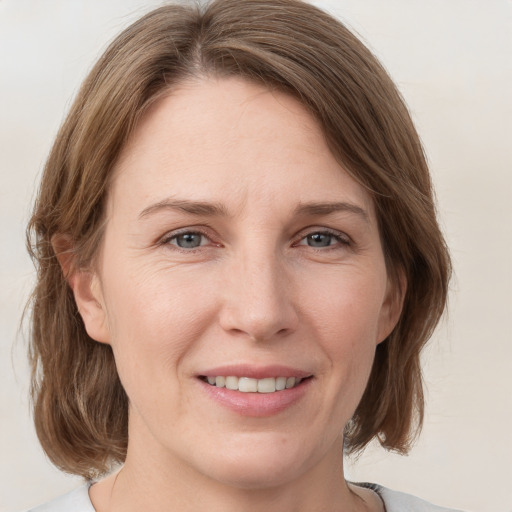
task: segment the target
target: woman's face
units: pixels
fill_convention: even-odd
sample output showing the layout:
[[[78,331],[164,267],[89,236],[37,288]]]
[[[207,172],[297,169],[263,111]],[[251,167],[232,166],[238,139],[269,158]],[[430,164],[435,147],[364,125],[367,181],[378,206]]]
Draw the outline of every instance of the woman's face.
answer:
[[[73,286],[88,331],[93,338],[112,345],[120,377],[130,401],[130,437],[127,461],[162,463],[233,485],[252,488],[278,484],[313,472],[340,466],[343,428],[354,412],[367,383],[377,344],[391,332],[399,313],[387,275],[374,209],[369,195],[340,166],[329,151],[317,123],[294,98],[238,79],[212,79],[184,84],[150,108],[124,150],[116,167],[108,201],[106,229],[93,280],[78,277]]]

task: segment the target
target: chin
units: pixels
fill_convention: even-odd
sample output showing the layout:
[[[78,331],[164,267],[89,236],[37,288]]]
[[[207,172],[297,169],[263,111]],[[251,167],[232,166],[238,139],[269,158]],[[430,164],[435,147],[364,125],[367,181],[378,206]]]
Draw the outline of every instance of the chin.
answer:
[[[209,476],[220,483],[235,488],[250,490],[258,490],[279,487],[297,478],[298,468],[296,465],[281,464],[277,466],[265,463],[261,462],[256,464],[251,462],[246,464],[234,463],[232,464],[224,462],[224,467],[220,468]]]
[[[268,436],[268,432],[263,436],[244,436],[245,438],[232,443],[226,451],[221,451],[223,456],[219,457],[219,452],[212,453],[211,462],[205,467],[207,454],[203,451],[201,455],[204,474],[223,484],[242,489],[257,489],[277,487],[295,479],[308,469],[311,464],[306,442],[294,442],[281,433]]]

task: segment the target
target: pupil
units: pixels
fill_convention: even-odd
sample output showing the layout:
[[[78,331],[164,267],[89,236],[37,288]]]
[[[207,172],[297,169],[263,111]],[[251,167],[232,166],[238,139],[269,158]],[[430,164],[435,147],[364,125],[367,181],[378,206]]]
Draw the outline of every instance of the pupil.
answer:
[[[177,237],[177,245],[182,248],[194,248],[199,246],[201,241],[201,235],[193,233],[187,233]]]
[[[316,234],[308,235],[308,241],[310,246],[317,247],[326,247],[330,245],[331,240],[332,236],[327,234],[317,233]]]

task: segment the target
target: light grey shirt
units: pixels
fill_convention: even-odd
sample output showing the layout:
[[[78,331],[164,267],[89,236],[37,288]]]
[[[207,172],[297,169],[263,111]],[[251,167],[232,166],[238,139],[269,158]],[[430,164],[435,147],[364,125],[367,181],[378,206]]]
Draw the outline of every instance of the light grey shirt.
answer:
[[[358,485],[372,489],[381,497],[385,505],[386,512],[461,512],[455,510],[436,506],[411,495],[391,490],[376,484],[356,484]],[[85,485],[50,502],[30,510],[29,512],[96,512],[90,500],[88,490],[90,485]]]

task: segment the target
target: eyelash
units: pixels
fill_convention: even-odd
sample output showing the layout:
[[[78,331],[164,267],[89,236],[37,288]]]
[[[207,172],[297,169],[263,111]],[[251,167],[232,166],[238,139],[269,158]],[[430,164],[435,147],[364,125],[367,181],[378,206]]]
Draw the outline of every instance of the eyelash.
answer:
[[[172,245],[179,251],[188,253],[195,252],[203,247],[203,243],[197,247],[188,249],[180,247],[176,244],[170,243],[174,240],[181,236],[188,235],[197,235],[205,238],[211,242],[211,237],[206,233],[200,230],[189,229],[185,229],[178,232],[174,232],[166,236],[161,240],[160,245]],[[220,246],[220,244],[216,244],[214,245]]]
[[[306,233],[303,232],[300,237],[292,244],[293,247],[302,246],[308,247],[313,250],[325,252],[331,250],[336,250],[339,246],[348,247],[352,246],[352,241],[349,236],[341,232],[327,229],[322,229],[312,230]],[[181,236],[188,235],[197,235],[205,238],[211,242],[211,237],[204,231],[192,229],[185,229],[181,231],[170,233],[161,240],[160,245],[173,245],[176,250],[185,253],[197,252],[203,249],[204,245],[202,244],[196,247],[190,248],[185,248],[181,247],[171,242]],[[322,235],[332,237],[338,243],[336,244],[320,247],[309,246],[305,243],[301,243],[309,237],[314,235]],[[214,243],[215,246],[220,247],[222,244]]]
[[[352,245],[351,239],[344,233],[332,230],[324,229],[311,231],[301,236],[299,240],[292,245],[294,246],[303,245],[308,246],[305,244],[300,243],[313,235],[322,235],[332,237],[340,246],[347,247]],[[311,249],[319,251],[323,251],[334,250],[340,247],[335,244],[321,247],[307,246]]]

